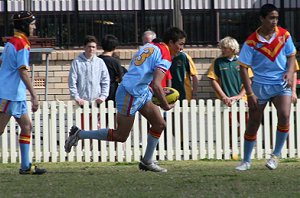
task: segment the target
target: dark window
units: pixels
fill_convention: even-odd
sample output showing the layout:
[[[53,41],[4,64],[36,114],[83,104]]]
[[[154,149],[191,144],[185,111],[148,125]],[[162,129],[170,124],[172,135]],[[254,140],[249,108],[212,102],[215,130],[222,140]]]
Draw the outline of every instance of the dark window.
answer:
[[[140,12],[139,15],[139,23],[138,28],[139,26],[139,31],[138,40],[140,44],[142,43],[142,39],[141,39],[143,32],[147,30],[151,30],[155,32],[157,35],[157,37],[162,39],[162,38],[164,31],[171,26],[172,26],[172,11],[168,10],[163,10],[165,11],[150,11]]]
[[[37,18],[37,26],[36,35],[43,38],[55,38],[56,42],[56,46],[61,47],[67,47],[72,46],[77,44],[72,34],[71,35],[72,30],[70,27],[70,21],[75,18],[73,13],[61,13],[57,12],[53,13],[45,13],[39,12],[41,13],[35,13]]]
[[[183,24],[183,28],[187,34],[187,44],[211,44],[216,43],[215,23],[213,15],[208,11],[204,12],[196,11],[191,11],[183,10],[182,13]]]
[[[116,36],[119,40],[120,45],[127,45],[136,44],[136,40],[135,16],[135,12],[129,12],[119,13],[114,12],[112,13],[100,13],[102,14],[96,13],[91,14],[89,13],[79,13],[79,19],[78,24],[73,25],[81,27],[78,33],[83,38],[88,34],[96,36],[99,42],[103,36],[107,34],[112,34]]]
[[[250,11],[243,10],[243,11],[224,10],[220,10],[220,19],[219,17],[220,24],[220,39],[224,38],[226,36],[230,36],[236,39],[239,43],[243,43],[250,34],[258,28],[260,23],[259,19],[258,14],[257,12],[252,10]]]

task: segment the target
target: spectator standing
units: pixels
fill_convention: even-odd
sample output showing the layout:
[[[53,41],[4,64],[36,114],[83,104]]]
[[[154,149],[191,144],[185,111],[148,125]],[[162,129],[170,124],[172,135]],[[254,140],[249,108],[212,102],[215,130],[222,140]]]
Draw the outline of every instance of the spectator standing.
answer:
[[[246,93],[244,88],[242,82],[240,75],[240,66],[237,61],[238,60],[239,46],[238,42],[234,38],[230,37],[225,37],[219,42],[219,46],[222,52],[222,56],[214,60],[209,69],[207,77],[212,80],[211,81],[212,86],[216,93],[217,97],[223,101],[225,105],[229,107],[235,102],[241,99],[247,101]],[[252,78],[253,74],[250,68],[248,68],[248,73],[250,78]]]
[[[97,44],[97,39],[93,36],[87,35],[84,41],[84,52],[80,53],[78,57],[77,57],[72,61],[69,76],[68,82],[70,94],[79,106],[83,105],[85,101],[90,101],[88,102],[96,101],[96,103],[100,105],[101,103],[105,101],[109,94],[110,79],[108,71],[104,61],[96,56]],[[83,114],[82,117],[82,128],[84,128],[83,123]]]
[[[243,86],[242,81],[240,75],[240,66],[237,61],[238,60],[239,46],[238,42],[233,38],[228,36],[222,39],[219,43],[219,47],[221,48],[222,56],[214,60],[209,69],[207,77],[212,80],[211,81],[212,86],[215,91],[217,96],[226,106],[231,107],[233,103],[241,99],[247,102],[247,98],[245,90]],[[252,78],[253,76],[252,69],[248,68],[249,77]],[[232,115],[230,111],[229,116],[230,127],[232,126]],[[230,130],[230,148],[232,144],[232,132],[231,127]],[[248,119],[248,115],[246,115],[246,120]],[[239,122],[239,115],[238,120]],[[238,134],[239,137],[239,131]]]
[[[181,101],[185,99],[189,101],[192,99],[197,99],[198,78],[197,77],[198,73],[195,65],[192,59],[189,55],[182,51],[172,60],[172,66],[171,64],[170,70],[172,77],[172,87],[176,89],[180,94],[179,100]]]
[[[117,46],[118,46],[118,38],[113,35],[105,35],[101,42],[102,49],[105,51],[99,56],[98,57],[102,59],[105,63],[107,67],[109,73],[110,79],[110,84],[109,95],[106,100],[111,100],[115,101],[115,94],[118,86],[121,81],[124,74],[123,69],[121,66],[119,59],[115,58],[113,55]]]

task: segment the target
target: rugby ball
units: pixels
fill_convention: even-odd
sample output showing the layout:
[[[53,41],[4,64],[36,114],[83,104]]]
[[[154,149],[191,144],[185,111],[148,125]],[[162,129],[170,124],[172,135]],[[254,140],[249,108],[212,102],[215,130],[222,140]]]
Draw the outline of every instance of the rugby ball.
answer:
[[[178,91],[176,89],[169,87],[164,87],[163,90],[165,94],[165,97],[169,105],[170,104],[174,104],[178,99],[180,95]],[[152,100],[153,103],[157,105],[160,105],[160,101],[153,95]]]

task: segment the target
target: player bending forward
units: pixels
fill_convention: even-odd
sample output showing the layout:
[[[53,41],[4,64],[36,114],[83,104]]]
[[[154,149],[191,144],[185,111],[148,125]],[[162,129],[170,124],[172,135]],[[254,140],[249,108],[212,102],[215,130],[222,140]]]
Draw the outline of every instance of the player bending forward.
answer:
[[[117,122],[117,129],[112,129],[106,128],[98,130],[88,131],[81,130],[75,126],[71,128],[69,136],[65,143],[65,150],[68,154],[71,150],[72,146],[76,146],[79,139],[93,139],[120,142],[126,142],[134,122],[136,112],[139,111],[147,120],[151,126],[148,131],[147,146],[144,157],[139,164],[139,169],[146,171],[161,172],[167,172],[167,169],[161,167],[154,163],[152,157],[161,135],[166,126],[166,124],[160,112],[159,107],[152,103],[152,93],[149,88],[149,85],[152,81],[152,90],[160,102],[160,107],[165,110],[171,110],[174,106],[167,103],[161,84],[166,72],[171,65],[171,56],[176,56],[183,48],[186,36],[185,32],[177,28],[173,27],[168,29],[164,35],[162,43],[149,43],[141,47],[141,48],[132,59],[128,71],[124,76],[122,81],[116,92]]]

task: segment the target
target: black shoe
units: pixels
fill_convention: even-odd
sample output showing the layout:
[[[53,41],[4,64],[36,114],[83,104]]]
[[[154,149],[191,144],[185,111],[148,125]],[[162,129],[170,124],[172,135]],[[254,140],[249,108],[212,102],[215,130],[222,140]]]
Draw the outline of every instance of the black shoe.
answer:
[[[69,133],[69,137],[66,139],[64,147],[65,148],[65,152],[70,153],[71,151],[72,146],[77,146],[79,138],[78,135],[81,130],[76,126],[72,126]]]
[[[27,174],[31,174],[40,175],[46,173],[46,169],[43,169],[39,168],[35,165],[30,164],[30,167],[26,170],[19,169],[21,170],[19,170],[19,174],[23,175]]]

